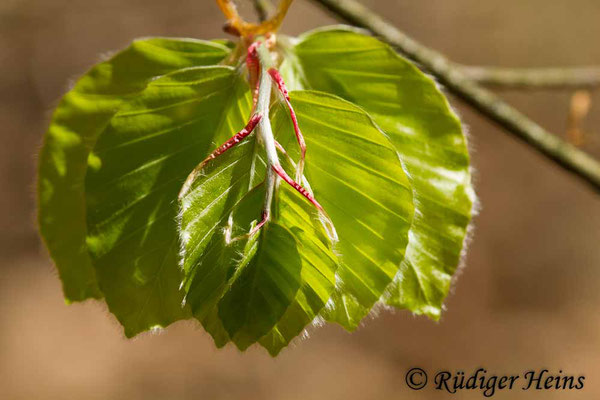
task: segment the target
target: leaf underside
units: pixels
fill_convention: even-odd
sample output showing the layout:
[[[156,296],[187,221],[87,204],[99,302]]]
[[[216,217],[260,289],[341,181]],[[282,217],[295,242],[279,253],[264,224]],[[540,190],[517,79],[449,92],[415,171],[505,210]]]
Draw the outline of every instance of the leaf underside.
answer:
[[[102,294],[98,287],[94,270],[85,245],[86,230],[84,184],[88,156],[97,138],[121,105],[144,89],[149,81],[156,77],[182,68],[219,63],[230,51],[224,44],[197,40],[153,38],[136,41],[126,49],[108,60],[97,65],[84,75],[64,97],[55,111],[44,141],[39,161],[38,194],[39,211],[38,216],[41,233],[59,272],[67,302],[80,301],[90,298],[101,298]]]
[[[325,213],[281,179],[276,185],[269,223],[251,236],[247,235],[262,218],[266,193],[267,159],[263,144],[256,131],[219,157],[203,162],[214,149],[244,127],[253,110],[252,93],[247,82],[245,64],[234,59],[230,42],[155,38],[135,41],[130,47],[90,70],[59,103],[46,136],[40,159],[38,187],[40,230],[60,273],[67,302],[103,297],[129,337],[188,317],[198,319],[219,348],[232,341],[242,351],[257,342],[275,356],[312,323],[327,320],[352,331],[378,302],[438,319],[454,273],[459,263],[474,200],[469,171],[469,157],[460,122],[433,81],[380,41],[351,28],[335,27],[312,31],[296,39],[281,37],[277,50],[283,55],[282,71],[307,146],[306,161],[300,183],[318,200]],[[289,111],[274,95],[269,122],[277,140],[285,150],[278,155],[288,176],[295,176],[300,153]],[[191,172],[188,190],[177,196]],[[328,226],[329,217],[337,235]]]
[[[454,273],[459,263],[475,199],[470,176],[468,150],[460,122],[433,80],[419,71],[415,65],[400,56],[389,46],[355,29],[346,27],[323,28],[303,35],[291,50],[293,55],[283,70],[298,77],[287,79],[296,83],[298,88],[313,89],[333,93],[362,107],[386,134],[398,152],[407,170],[414,193],[415,215],[410,231],[406,256],[393,283],[388,289],[384,300],[387,304],[438,319]],[[356,326],[359,318],[352,325]]]
[[[96,164],[90,164],[86,179],[87,218],[88,226],[88,249],[93,258],[99,282],[110,309],[124,325],[128,336],[147,330],[149,326],[165,326],[188,315],[188,309],[180,307],[184,295],[179,289],[181,274],[178,266],[177,195],[188,174],[217,143],[232,135],[242,117],[251,108],[251,101],[247,94],[247,85],[232,67],[194,67],[169,74],[151,82],[141,94],[121,108],[97,142],[93,154]],[[124,265],[121,261],[126,258],[133,261]],[[242,91],[240,96],[230,95]]]
[[[386,288],[392,281],[404,256],[413,211],[412,191],[397,154],[391,143],[374,124],[366,113],[355,105],[324,92],[291,92],[292,104],[295,110],[307,144],[306,168],[305,173],[316,196],[330,215],[339,236],[337,248],[341,263],[337,274],[340,289],[333,298],[333,305],[324,315],[326,319],[340,323],[348,329],[353,329],[351,320],[357,318],[354,312],[349,312],[348,304],[353,304],[352,309],[366,314],[384,293]],[[294,140],[292,127],[282,110],[273,117],[276,135],[284,147],[291,148]]]

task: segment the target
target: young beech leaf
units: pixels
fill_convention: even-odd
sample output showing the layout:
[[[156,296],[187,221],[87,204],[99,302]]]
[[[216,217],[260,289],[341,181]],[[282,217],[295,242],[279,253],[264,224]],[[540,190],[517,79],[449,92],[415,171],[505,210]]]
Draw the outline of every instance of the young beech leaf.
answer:
[[[244,255],[243,262],[240,266],[241,270],[219,303],[218,308],[218,314],[232,341],[242,350],[254,343],[271,330],[280,319],[294,299],[301,284],[301,270],[302,266],[299,245],[287,227],[280,224],[276,221],[271,221],[258,231],[250,249]]]
[[[386,296],[385,303],[437,319],[440,315],[444,298],[448,293],[452,277],[459,263],[472,213],[475,196],[472,188],[466,139],[461,129],[460,121],[451,109],[447,100],[431,79],[425,75],[413,64],[400,56],[389,46],[352,28],[344,27],[323,28],[303,35],[289,50],[286,66],[282,66],[285,78],[299,88],[320,90],[333,93],[362,107],[385,132],[405,163],[414,190],[415,204],[415,217],[410,232],[406,256],[397,275]],[[395,239],[387,238],[391,246]]]
[[[221,348],[225,346],[230,340],[229,336],[222,323],[218,315],[218,308],[214,307],[207,316],[203,319],[201,321],[203,327],[212,337],[217,348]]]
[[[412,191],[395,149],[362,109],[336,96],[318,92],[300,91],[291,93],[291,102],[296,112],[307,146],[305,174],[315,196],[327,211],[337,231],[339,242],[336,247],[341,263],[336,275],[339,281],[339,291],[332,299],[332,305],[324,315],[327,319],[338,322],[348,329],[353,329],[356,325],[350,322],[360,320],[380,298],[397,273],[408,242],[408,234],[413,214]],[[287,149],[293,152],[294,133],[292,125],[284,109],[279,109],[273,117],[276,138]],[[356,303],[357,307],[346,307],[346,302]]]
[[[273,200],[271,221],[249,239],[246,235],[261,217],[265,192],[265,157],[260,155],[256,135],[252,135],[216,158],[202,164],[193,174],[193,180],[181,198],[180,225],[186,301],[195,316],[213,336],[217,345],[221,345],[229,337],[242,350],[266,335],[261,342],[272,354],[276,354],[311,322],[325,305],[334,288],[337,260],[331,249],[332,244],[324,229],[317,209],[305,198],[286,183],[280,184]],[[286,169],[291,173],[293,166]],[[217,307],[218,315],[213,314]]]
[[[232,67],[214,66],[189,68],[169,74],[151,82],[146,89],[123,106],[100,136],[95,146],[93,155],[96,162],[89,164],[86,180],[86,196],[88,231],[87,243],[96,271],[100,287],[111,310],[125,328],[126,335],[131,336],[155,326],[165,326],[188,315],[188,309],[180,307],[183,296],[180,290],[181,274],[178,264],[179,245],[176,220],[178,192],[189,173],[223,138],[231,136],[233,127],[239,125],[242,116],[250,113],[251,99],[247,84]]]
[[[97,137],[120,106],[131,97],[143,90],[149,81],[158,76],[186,67],[217,64],[230,52],[226,42],[218,43],[187,39],[152,38],[135,41],[126,49],[104,62],[97,65],[84,75],[64,97],[55,111],[40,154],[38,188],[40,230],[59,272],[66,301],[70,302],[102,297],[85,244],[86,227],[85,216],[84,181],[89,152],[93,147]]]
[[[339,263],[335,252],[336,242],[327,236],[319,216],[312,204],[287,185],[282,185],[279,190],[277,200],[277,219],[283,226],[290,227],[290,232],[296,240],[301,258],[302,268],[301,272],[302,284],[294,300],[272,330],[260,340],[260,344],[268,350],[271,355],[275,356],[316,319],[335,289],[335,273]]]
[[[232,237],[239,237],[248,232],[251,222],[261,218],[264,188],[256,187],[249,197],[249,192],[253,185],[262,182],[265,176],[264,163],[257,154],[257,140],[253,135],[216,159],[207,163],[197,170],[196,177],[187,191],[180,200],[180,211],[181,263],[184,271],[183,286],[186,293],[186,302],[191,308],[195,317],[201,321],[211,312],[230,285],[230,280],[240,261],[247,240],[231,240]],[[232,219],[235,211],[236,219]]]

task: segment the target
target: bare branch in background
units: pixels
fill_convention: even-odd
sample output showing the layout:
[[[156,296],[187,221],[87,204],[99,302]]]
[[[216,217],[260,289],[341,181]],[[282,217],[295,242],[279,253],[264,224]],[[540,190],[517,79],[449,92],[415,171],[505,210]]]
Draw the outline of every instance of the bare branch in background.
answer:
[[[463,72],[461,68],[436,51],[422,45],[414,40],[356,1],[352,0],[312,0],[326,8],[340,18],[350,23],[367,29],[405,55],[418,63],[431,73],[454,94],[510,133],[527,143],[558,165],[584,180],[600,192],[600,163],[592,157],[556,136],[550,133],[520,112],[483,87]]]
[[[461,66],[462,72],[469,78],[479,83],[499,88],[540,89],[547,89],[585,88],[590,89],[600,87],[600,67],[547,68],[510,68],[479,66]]]
[[[269,15],[273,14],[274,8],[274,7],[270,0],[253,0],[254,6],[260,22],[262,22],[268,19]]]

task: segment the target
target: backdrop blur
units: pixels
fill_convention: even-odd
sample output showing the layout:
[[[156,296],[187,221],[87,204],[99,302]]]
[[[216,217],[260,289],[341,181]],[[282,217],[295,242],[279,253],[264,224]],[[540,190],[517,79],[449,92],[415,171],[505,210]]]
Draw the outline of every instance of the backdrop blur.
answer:
[[[178,322],[159,335],[149,334],[126,341],[116,320],[97,302],[65,306],[59,280],[36,232],[34,191],[36,157],[51,111],[70,82],[99,59],[99,54],[125,47],[134,38],[153,35],[204,38],[222,37],[222,17],[213,0],[118,0],[90,1],[54,0],[1,0],[0,9],[0,399],[374,399],[449,398],[429,388],[415,393],[406,387],[403,376],[410,367],[419,366],[430,372],[442,369],[470,371],[481,366],[494,373],[520,374],[532,368],[586,375],[584,392],[538,392],[515,390],[495,395],[499,398],[600,398],[600,197],[589,188],[453,99],[469,130],[476,185],[482,208],[475,222],[475,233],[465,267],[446,303],[447,310],[439,324],[404,312],[386,313],[368,322],[352,335],[335,326],[314,330],[311,339],[297,343],[274,360],[257,348],[242,354],[233,348],[216,351],[209,336],[191,322]],[[600,3],[596,0],[427,0],[367,0],[363,2],[422,42],[447,54],[453,60],[467,64],[513,66],[553,66],[600,65]],[[570,91],[515,92],[511,91],[501,95],[552,131],[564,136]],[[307,0],[296,0],[282,29],[290,35],[336,21]],[[600,157],[600,91],[594,93],[592,110],[584,125],[587,140],[584,149]],[[482,398],[478,391],[460,393],[460,398]]]

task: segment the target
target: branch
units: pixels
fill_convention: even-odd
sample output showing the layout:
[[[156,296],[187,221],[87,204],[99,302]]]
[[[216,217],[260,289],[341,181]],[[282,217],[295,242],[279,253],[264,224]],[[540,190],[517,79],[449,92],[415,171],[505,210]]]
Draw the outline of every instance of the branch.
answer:
[[[461,70],[467,77],[479,83],[495,87],[530,89],[541,89],[546,88],[553,89],[576,88],[590,88],[600,87],[600,67],[549,68],[513,68],[491,67],[469,66],[462,66]]]
[[[268,17],[274,10],[274,8],[272,4],[269,0],[253,0],[254,6],[260,22],[262,22],[268,19]]]
[[[217,4],[225,16],[227,21],[224,27],[224,31],[233,35],[247,39],[260,35],[264,35],[270,33],[275,33],[280,27],[293,1],[294,0],[280,0],[277,8],[277,12],[270,18],[258,24],[245,21],[240,15],[234,3],[234,0],[216,0]],[[257,6],[262,10],[267,3],[263,2]]]
[[[491,120],[509,132],[530,145],[555,163],[592,185],[596,190],[600,192],[600,163],[587,154],[545,130],[540,126],[468,77],[459,66],[452,63],[441,54],[420,44],[354,0],[313,0],[348,22],[367,29],[428,70],[453,93]]]

